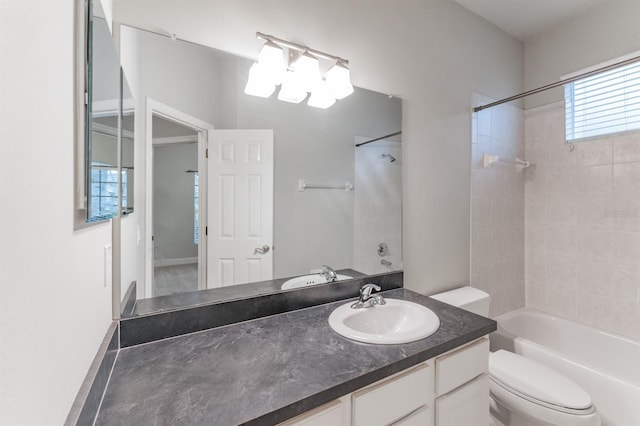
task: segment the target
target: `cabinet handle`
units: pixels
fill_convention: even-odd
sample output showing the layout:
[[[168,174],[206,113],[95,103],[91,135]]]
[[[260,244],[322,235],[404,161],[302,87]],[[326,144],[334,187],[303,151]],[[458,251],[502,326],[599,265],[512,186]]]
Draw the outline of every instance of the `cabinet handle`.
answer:
[[[415,414],[424,410],[428,408],[429,407],[425,404],[424,404],[399,419],[396,420],[389,425],[389,426],[393,426],[398,424],[409,418]]]

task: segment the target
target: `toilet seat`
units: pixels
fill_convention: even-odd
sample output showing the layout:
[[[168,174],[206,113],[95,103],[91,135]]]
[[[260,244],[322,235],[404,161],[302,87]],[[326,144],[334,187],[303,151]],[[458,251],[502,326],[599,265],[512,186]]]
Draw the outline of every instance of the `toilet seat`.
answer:
[[[595,411],[590,395],[578,385],[558,372],[525,357],[504,350],[500,350],[490,354],[489,370],[494,387],[498,386],[511,393],[530,402],[549,409],[570,415],[587,415]]]

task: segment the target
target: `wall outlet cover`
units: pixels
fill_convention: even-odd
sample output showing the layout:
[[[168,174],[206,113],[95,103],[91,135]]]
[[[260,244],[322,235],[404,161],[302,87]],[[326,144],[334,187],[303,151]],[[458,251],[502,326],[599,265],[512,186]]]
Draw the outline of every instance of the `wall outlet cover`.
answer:
[[[104,246],[104,268],[105,266],[104,275],[105,279],[104,280],[104,288],[112,285],[112,244],[108,244]]]

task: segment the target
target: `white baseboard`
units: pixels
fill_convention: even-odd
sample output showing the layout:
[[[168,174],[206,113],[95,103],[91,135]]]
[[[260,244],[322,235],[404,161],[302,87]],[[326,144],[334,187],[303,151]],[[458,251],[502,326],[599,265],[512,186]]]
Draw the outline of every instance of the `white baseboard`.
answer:
[[[191,257],[189,258],[185,258],[163,259],[156,259],[154,262],[154,267],[173,266],[177,265],[196,264],[198,263],[198,257]]]

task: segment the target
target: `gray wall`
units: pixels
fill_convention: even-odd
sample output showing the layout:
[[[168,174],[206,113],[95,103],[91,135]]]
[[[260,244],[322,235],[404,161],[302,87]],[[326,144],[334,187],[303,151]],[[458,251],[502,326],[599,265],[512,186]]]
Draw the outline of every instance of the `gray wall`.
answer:
[[[197,258],[198,248],[194,241],[194,175],[185,171],[198,169],[198,148],[197,143],[184,143],[161,146],[154,146],[153,214],[154,238],[154,257],[156,261],[171,259]]]
[[[558,81],[564,75],[636,51],[640,50],[640,2],[636,0],[617,0],[607,2],[546,31],[539,35],[526,41],[525,46],[525,89],[531,89]],[[562,87],[526,98],[526,109],[562,100],[563,96]]]

